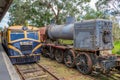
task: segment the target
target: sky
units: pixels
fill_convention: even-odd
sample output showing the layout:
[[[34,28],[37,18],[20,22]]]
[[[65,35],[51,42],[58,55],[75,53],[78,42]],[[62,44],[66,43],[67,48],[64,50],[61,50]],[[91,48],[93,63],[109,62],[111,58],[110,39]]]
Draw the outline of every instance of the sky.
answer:
[[[8,24],[7,24],[9,20],[9,14],[8,11],[0,23],[0,27],[4,27],[4,26],[8,27]]]
[[[4,26],[8,27],[9,15],[8,11],[0,23],[0,27],[4,27]],[[91,0],[90,5],[92,8],[96,10],[95,6],[95,2],[99,0]]]

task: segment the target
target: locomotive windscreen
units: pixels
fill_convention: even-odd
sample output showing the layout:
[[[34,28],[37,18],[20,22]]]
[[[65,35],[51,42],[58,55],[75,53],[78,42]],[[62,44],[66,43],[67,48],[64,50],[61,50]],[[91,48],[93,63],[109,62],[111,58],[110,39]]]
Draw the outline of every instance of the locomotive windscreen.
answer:
[[[38,32],[28,31],[27,34],[27,38],[29,38],[37,40],[39,39],[38,36]]]
[[[11,31],[10,37],[11,35],[11,40],[15,40],[24,38],[24,35],[23,31]]]

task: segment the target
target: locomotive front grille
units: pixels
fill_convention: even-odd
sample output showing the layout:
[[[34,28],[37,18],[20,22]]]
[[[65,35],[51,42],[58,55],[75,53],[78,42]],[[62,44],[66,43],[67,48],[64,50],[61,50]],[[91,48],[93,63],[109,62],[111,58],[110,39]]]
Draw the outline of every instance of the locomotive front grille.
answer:
[[[28,51],[32,50],[32,45],[21,45],[21,51]]]
[[[31,51],[32,49],[32,42],[20,42],[21,51]]]

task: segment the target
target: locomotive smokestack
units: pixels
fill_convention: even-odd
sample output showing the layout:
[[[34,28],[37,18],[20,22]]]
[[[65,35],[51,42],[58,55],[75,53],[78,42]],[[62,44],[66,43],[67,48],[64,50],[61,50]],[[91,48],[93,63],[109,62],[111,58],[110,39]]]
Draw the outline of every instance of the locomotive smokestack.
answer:
[[[66,24],[70,24],[75,22],[75,20],[76,22],[75,17],[68,16],[70,17],[66,17]]]

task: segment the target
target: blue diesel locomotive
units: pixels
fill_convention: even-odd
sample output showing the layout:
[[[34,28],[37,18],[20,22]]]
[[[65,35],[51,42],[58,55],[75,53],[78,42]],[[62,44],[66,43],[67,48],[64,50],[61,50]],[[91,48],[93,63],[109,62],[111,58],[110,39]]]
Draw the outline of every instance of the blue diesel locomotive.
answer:
[[[10,26],[12,27],[5,28],[2,32],[1,40],[4,47],[10,59],[13,64],[20,64],[24,63],[37,62],[39,59],[40,61],[41,46],[43,45],[40,43],[39,30],[39,29],[35,27],[30,26],[26,27],[22,26]]]

